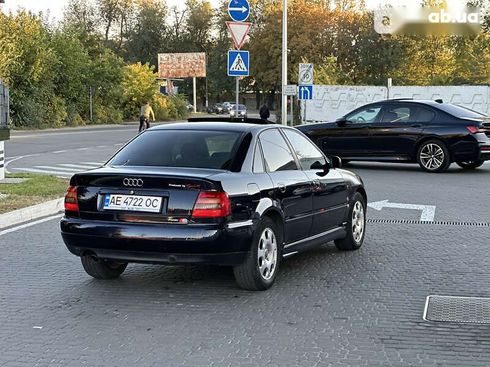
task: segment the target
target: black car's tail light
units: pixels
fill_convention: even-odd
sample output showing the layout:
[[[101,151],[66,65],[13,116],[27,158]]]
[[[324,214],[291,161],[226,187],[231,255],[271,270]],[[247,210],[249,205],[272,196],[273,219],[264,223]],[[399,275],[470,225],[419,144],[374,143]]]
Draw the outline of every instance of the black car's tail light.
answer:
[[[192,212],[192,217],[197,218],[213,218],[224,217],[228,216],[231,212],[231,204],[230,200],[228,196],[225,192],[211,191],[201,191],[197,199]]]
[[[67,191],[66,196],[65,194],[64,207],[66,212],[79,212],[79,209],[77,195],[77,187],[75,186],[70,186]]]
[[[466,126],[466,129],[472,134],[474,134],[482,132],[478,127],[474,126]]]

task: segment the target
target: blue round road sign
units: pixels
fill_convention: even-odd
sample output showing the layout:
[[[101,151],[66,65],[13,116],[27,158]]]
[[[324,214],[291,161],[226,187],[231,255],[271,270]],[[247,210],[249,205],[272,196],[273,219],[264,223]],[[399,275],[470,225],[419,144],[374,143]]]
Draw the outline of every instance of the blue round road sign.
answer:
[[[248,0],[230,0],[228,6],[228,12],[231,18],[235,21],[240,22],[244,21],[249,17],[250,11],[250,6],[248,2]]]

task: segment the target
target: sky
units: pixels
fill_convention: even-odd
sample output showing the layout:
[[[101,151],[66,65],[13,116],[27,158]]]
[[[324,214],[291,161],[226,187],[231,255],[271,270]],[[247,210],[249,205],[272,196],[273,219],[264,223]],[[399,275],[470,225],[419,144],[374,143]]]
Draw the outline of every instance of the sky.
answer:
[[[49,9],[50,18],[60,19],[64,8],[69,1],[67,0],[5,0],[5,4],[0,4],[3,12],[16,11],[20,6],[36,13],[41,11],[45,12]],[[177,5],[175,6],[183,7],[185,3],[184,0],[166,0],[169,7]],[[368,7],[374,7],[383,0],[366,0]],[[210,0],[213,5],[217,6],[220,0]]]
[[[62,16],[64,7],[68,4],[69,0],[5,0],[5,4],[0,4],[3,12],[16,11],[19,7],[23,7],[36,13],[41,11],[45,12],[49,9],[50,17],[53,18],[60,19]],[[168,7],[176,6],[183,7],[185,3],[184,0],[166,0]],[[215,7],[219,2],[219,0],[209,0]]]

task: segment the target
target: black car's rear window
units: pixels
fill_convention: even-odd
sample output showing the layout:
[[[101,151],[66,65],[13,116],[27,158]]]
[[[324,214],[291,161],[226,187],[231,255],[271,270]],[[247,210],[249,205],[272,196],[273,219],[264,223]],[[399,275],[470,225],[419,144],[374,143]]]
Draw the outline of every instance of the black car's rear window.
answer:
[[[481,119],[486,117],[487,116],[476,111],[463,107],[451,104],[439,104],[438,108],[451,115],[458,118],[472,118]]]
[[[242,133],[238,132],[218,131],[172,130],[156,130],[145,132],[137,137],[116,154],[108,164],[112,166],[158,166],[216,169],[230,170],[233,161],[241,141]]]

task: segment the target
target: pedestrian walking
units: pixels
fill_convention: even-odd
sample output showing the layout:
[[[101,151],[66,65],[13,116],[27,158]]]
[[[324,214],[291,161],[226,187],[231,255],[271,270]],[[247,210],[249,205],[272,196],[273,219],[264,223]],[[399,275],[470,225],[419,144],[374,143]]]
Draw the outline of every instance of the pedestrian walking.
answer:
[[[261,107],[259,112],[261,120],[268,120],[270,116],[270,111],[267,105],[264,103],[262,107]]]
[[[155,121],[155,116],[152,108],[149,103],[148,101],[146,104],[141,107],[140,114],[140,119],[139,132],[149,128],[150,126],[150,119],[151,117],[151,121]]]

